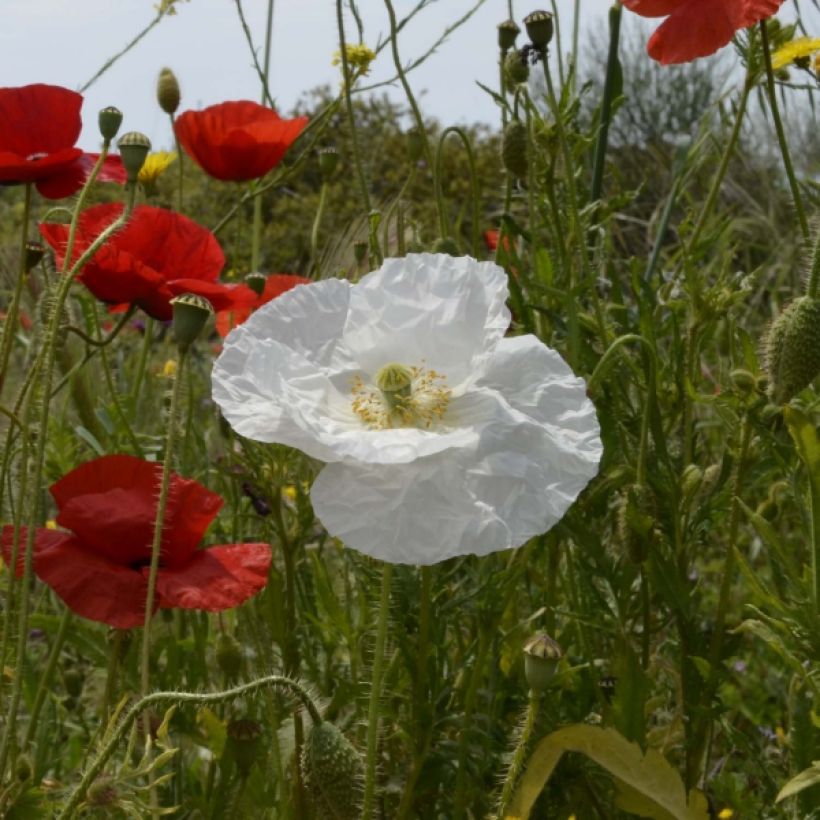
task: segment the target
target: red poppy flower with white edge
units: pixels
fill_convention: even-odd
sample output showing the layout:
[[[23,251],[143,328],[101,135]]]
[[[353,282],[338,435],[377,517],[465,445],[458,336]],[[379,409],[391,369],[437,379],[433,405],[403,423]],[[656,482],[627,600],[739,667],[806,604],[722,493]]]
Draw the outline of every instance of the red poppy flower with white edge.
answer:
[[[143,625],[151,551],[162,466],[127,455],[109,455],[84,463],[49,487],[59,509],[56,524],[64,529],[37,529],[34,543],[34,571],[77,615],[123,629]],[[199,550],[200,540],[222,505],[222,498],[195,481],[172,473],[157,579],[155,607],[220,611],[238,606],[266,586],[271,558],[269,545],[262,543],[227,544]],[[2,553],[7,564],[12,559],[13,527],[7,526],[2,529]],[[22,575],[23,562],[20,548],[16,574]]]
[[[227,284],[217,281],[225,262],[221,247],[211,232],[184,216],[165,209],[143,205],[135,208],[126,225],[103,245],[85,267],[78,278],[98,299],[113,305],[134,304],[154,318],[167,321],[172,318],[171,298],[182,293],[194,293],[208,299],[216,311],[242,308],[253,303],[256,298],[254,291],[244,284]],[[81,214],[76,235],[74,257],[78,258],[104,229],[120,216],[123,206],[117,202],[90,207]],[[56,253],[58,264],[62,265],[70,226],[53,223],[42,223],[39,231]]]
[[[225,181],[246,181],[262,177],[277,165],[308,123],[308,118],[283,119],[273,110],[251,101],[228,101],[197,111],[189,110],[177,117],[174,125],[176,136],[189,155],[212,177]]]
[[[257,296],[255,302],[251,305],[219,312],[216,317],[216,330],[223,338],[235,327],[240,325],[249,318],[253,311],[294,287],[301,284],[309,284],[311,280],[302,276],[290,274],[272,274],[267,277],[262,293]]]
[[[0,185],[32,183],[43,196],[54,199],[70,196],[77,192],[85,182],[98,155],[86,154],[75,145],[82,128],[80,112],[83,100],[80,94],[63,87],[41,84],[0,88]],[[126,175],[119,157],[111,156],[107,160],[97,180],[125,183]]]
[[[649,39],[647,49],[650,56],[663,64],[683,63],[712,54],[727,44],[737,31],[751,26],[775,14],[784,0],[623,0],[623,4],[627,9],[644,17],[668,17]]]

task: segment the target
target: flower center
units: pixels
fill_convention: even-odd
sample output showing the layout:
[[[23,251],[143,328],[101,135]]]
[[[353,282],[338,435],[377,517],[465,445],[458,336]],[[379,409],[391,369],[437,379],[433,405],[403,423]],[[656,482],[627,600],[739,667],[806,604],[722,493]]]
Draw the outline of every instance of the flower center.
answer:
[[[429,428],[444,417],[451,398],[451,392],[446,386],[445,377],[435,371],[420,367],[410,367],[397,363],[390,363],[381,368],[373,379],[375,386],[368,385],[358,376],[354,379],[352,409],[362,420],[368,428],[376,430],[401,427]]]

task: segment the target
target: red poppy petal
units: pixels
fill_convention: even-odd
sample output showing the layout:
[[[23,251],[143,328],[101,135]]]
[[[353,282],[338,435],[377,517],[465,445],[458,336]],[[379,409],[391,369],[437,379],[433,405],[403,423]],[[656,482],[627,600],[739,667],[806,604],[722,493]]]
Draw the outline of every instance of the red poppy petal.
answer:
[[[99,158],[100,154],[90,153],[84,153],[64,170],[57,174],[52,175],[38,182],[37,189],[43,196],[53,199],[68,197],[80,190],[85,183]],[[97,176],[97,182],[114,182],[122,185],[126,182],[127,176],[120,157],[115,155],[108,155],[105,160]]]
[[[666,16],[672,14],[676,9],[685,4],[688,0],[622,0],[624,6],[630,11],[644,17],[657,17]]]
[[[648,43],[647,50],[650,56],[664,65],[691,61],[696,58],[710,55],[728,43],[732,38],[736,29],[728,11],[725,1],[705,0],[690,0],[678,8],[653,34]]]
[[[231,284],[216,282],[210,282],[194,279],[179,279],[168,282],[168,287],[175,296],[184,293],[192,293],[206,298],[217,312],[237,308],[253,306],[258,297],[256,293],[249,287],[243,284]]]
[[[77,148],[69,148],[49,154],[28,159],[19,155],[6,152],[0,154],[0,181],[7,183],[35,182],[39,184],[52,177],[67,172],[82,154],[81,150]]]
[[[198,551],[186,565],[175,570],[161,568],[157,578],[157,589],[162,607],[220,611],[237,606],[261,590],[267,583],[271,557],[270,546],[261,542],[220,546]]]
[[[35,556],[35,570],[38,577],[52,588],[71,610],[83,617],[122,629],[137,627],[143,625],[147,592],[146,577],[139,571],[119,564],[89,552],[77,539],[70,539]]]
[[[778,11],[784,0],[740,0],[740,2],[731,3],[731,7],[735,10],[735,24],[737,28],[745,28],[753,25],[773,15]]]
[[[0,88],[0,122],[4,123],[0,135],[0,151],[10,151],[25,157],[40,153],[51,153],[73,147],[80,135],[82,96],[66,88],[42,84],[33,84],[14,88]]]
[[[60,525],[72,530],[88,549],[118,564],[126,565],[149,561],[156,513],[156,501],[161,478],[161,465],[144,461],[130,455],[109,455],[84,463],[51,486],[50,490],[60,510],[57,520]],[[162,544],[161,562],[171,565],[185,562],[196,549],[206,530],[222,505],[222,499],[197,482],[174,474],[171,480]]]
[[[264,304],[281,295],[287,291],[301,284],[310,284],[311,280],[302,276],[291,274],[272,274],[267,277],[263,291],[260,299],[259,304]]]
[[[71,534],[59,530],[40,528],[35,531],[34,555],[55,547],[72,540]],[[2,534],[0,538],[0,544],[4,561],[7,565],[11,564],[12,554],[14,543],[14,526],[7,525],[2,528]],[[27,528],[21,526],[17,552],[17,564],[15,573],[17,577],[22,577],[24,570],[24,553],[26,542]]]

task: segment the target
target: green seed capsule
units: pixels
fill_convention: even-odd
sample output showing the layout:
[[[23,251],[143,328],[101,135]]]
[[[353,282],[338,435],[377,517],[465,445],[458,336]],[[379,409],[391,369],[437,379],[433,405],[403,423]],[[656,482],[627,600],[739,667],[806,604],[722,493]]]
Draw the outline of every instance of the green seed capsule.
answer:
[[[513,120],[505,127],[502,143],[502,158],[504,166],[508,172],[519,178],[527,177],[528,170],[528,152],[526,126],[519,120]]]
[[[792,302],[772,324],[766,346],[766,354],[770,396],[775,403],[784,404],[809,385],[820,373],[820,299],[803,296]]]

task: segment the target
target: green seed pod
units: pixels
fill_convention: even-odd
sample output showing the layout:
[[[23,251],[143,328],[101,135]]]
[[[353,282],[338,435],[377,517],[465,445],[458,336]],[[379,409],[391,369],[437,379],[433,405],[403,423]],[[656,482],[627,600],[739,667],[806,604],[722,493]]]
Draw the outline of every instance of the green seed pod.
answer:
[[[552,15],[550,12],[539,10],[532,13],[524,18],[527,34],[533,46],[539,50],[545,50],[552,39],[554,30]]]
[[[809,385],[820,373],[820,299],[803,296],[791,303],[772,324],[766,344],[766,355],[770,397],[777,404],[784,404]]]
[[[336,149],[332,147],[328,147],[318,151],[319,165],[320,171],[324,181],[328,181],[333,175],[338,165],[339,159],[339,155]]]
[[[185,352],[198,337],[214,312],[211,303],[203,297],[189,293],[185,293],[171,300],[173,311],[173,328],[176,341],[181,352]]]
[[[31,779],[33,772],[32,764],[30,758],[24,754],[20,754],[15,761],[14,770],[15,776],[18,781],[22,783]]]
[[[42,243],[33,241],[27,241],[25,247],[25,268],[27,272],[33,269],[42,259],[45,254],[46,249]]]
[[[257,295],[261,295],[263,293],[267,280],[267,276],[259,272],[251,272],[245,278],[245,282]]]
[[[512,86],[520,84],[526,83],[529,77],[529,65],[525,52],[514,50],[507,53],[504,62],[504,72],[507,83]]]
[[[239,643],[233,636],[223,632],[218,635],[216,643],[215,654],[217,664],[228,680],[235,680],[238,676],[241,670],[244,658],[242,648]]]
[[[172,115],[176,112],[180,103],[181,95],[179,84],[175,75],[170,68],[164,67],[160,71],[157,83],[157,99],[160,106],[167,114]]]
[[[227,735],[226,744],[230,749],[240,775],[244,778],[248,777],[253,766],[260,757],[261,747],[262,726],[258,722],[249,719],[231,720],[227,726]]]
[[[73,698],[78,698],[82,692],[85,677],[81,671],[73,666],[62,670],[62,678],[65,689],[68,695]]]
[[[100,132],[107,144],[117,135],[123,119],[123,115],[121,111],[115,107],[110,106],[100,110],[98,117],[98,124]]]
[[[502,158],[505,169],[514,176],[521,178],[526,177],[528,172],[528,152],[526,126],[519,120],[513,120],[508,123],[504,131],[502,143]]]
[[[452,256],[458,256],[460,255],[457,243],[451,237],[444,237],[437,239],[433,246],[433,253],[446,254]]]
[[[117,146],[130,183],[135,183],[139,173],[151,148],[151,143],[147,136],[138,132],[127,132],[118,141]]]
[[[730,374],[730,378],[735,389],[740,395],[749,395],[757,391],[757,381],[754,375],[750,371],[743,369],[735,369]]]
[[[361,758],[355,748],[332,723],[324,722],[313,725],[306,739],[302,754],[301,765],[304,784],[315,809],[316,816],[338,820],[358,820],[361,811],[363,766]]]
[[[515,42],[520,32],[520,27],[511,19],[498,24],[498,44],[501,51],[505,53],[515,47]]]
[[[636,564],[641,564],[647,559],[652,542],[655,520],[653,512],[654,503],[651,491],[648,486],[635,484],[629,487],[621,500],[617,513],[617,535],[629,559]]]
[[[546,633],[541,633],[530,638],[524,646],[525,676],[530,689],[539,693],[543,692],[547,689],[555,674],[559,662],[563,655],[563,651],[560,645]]]

